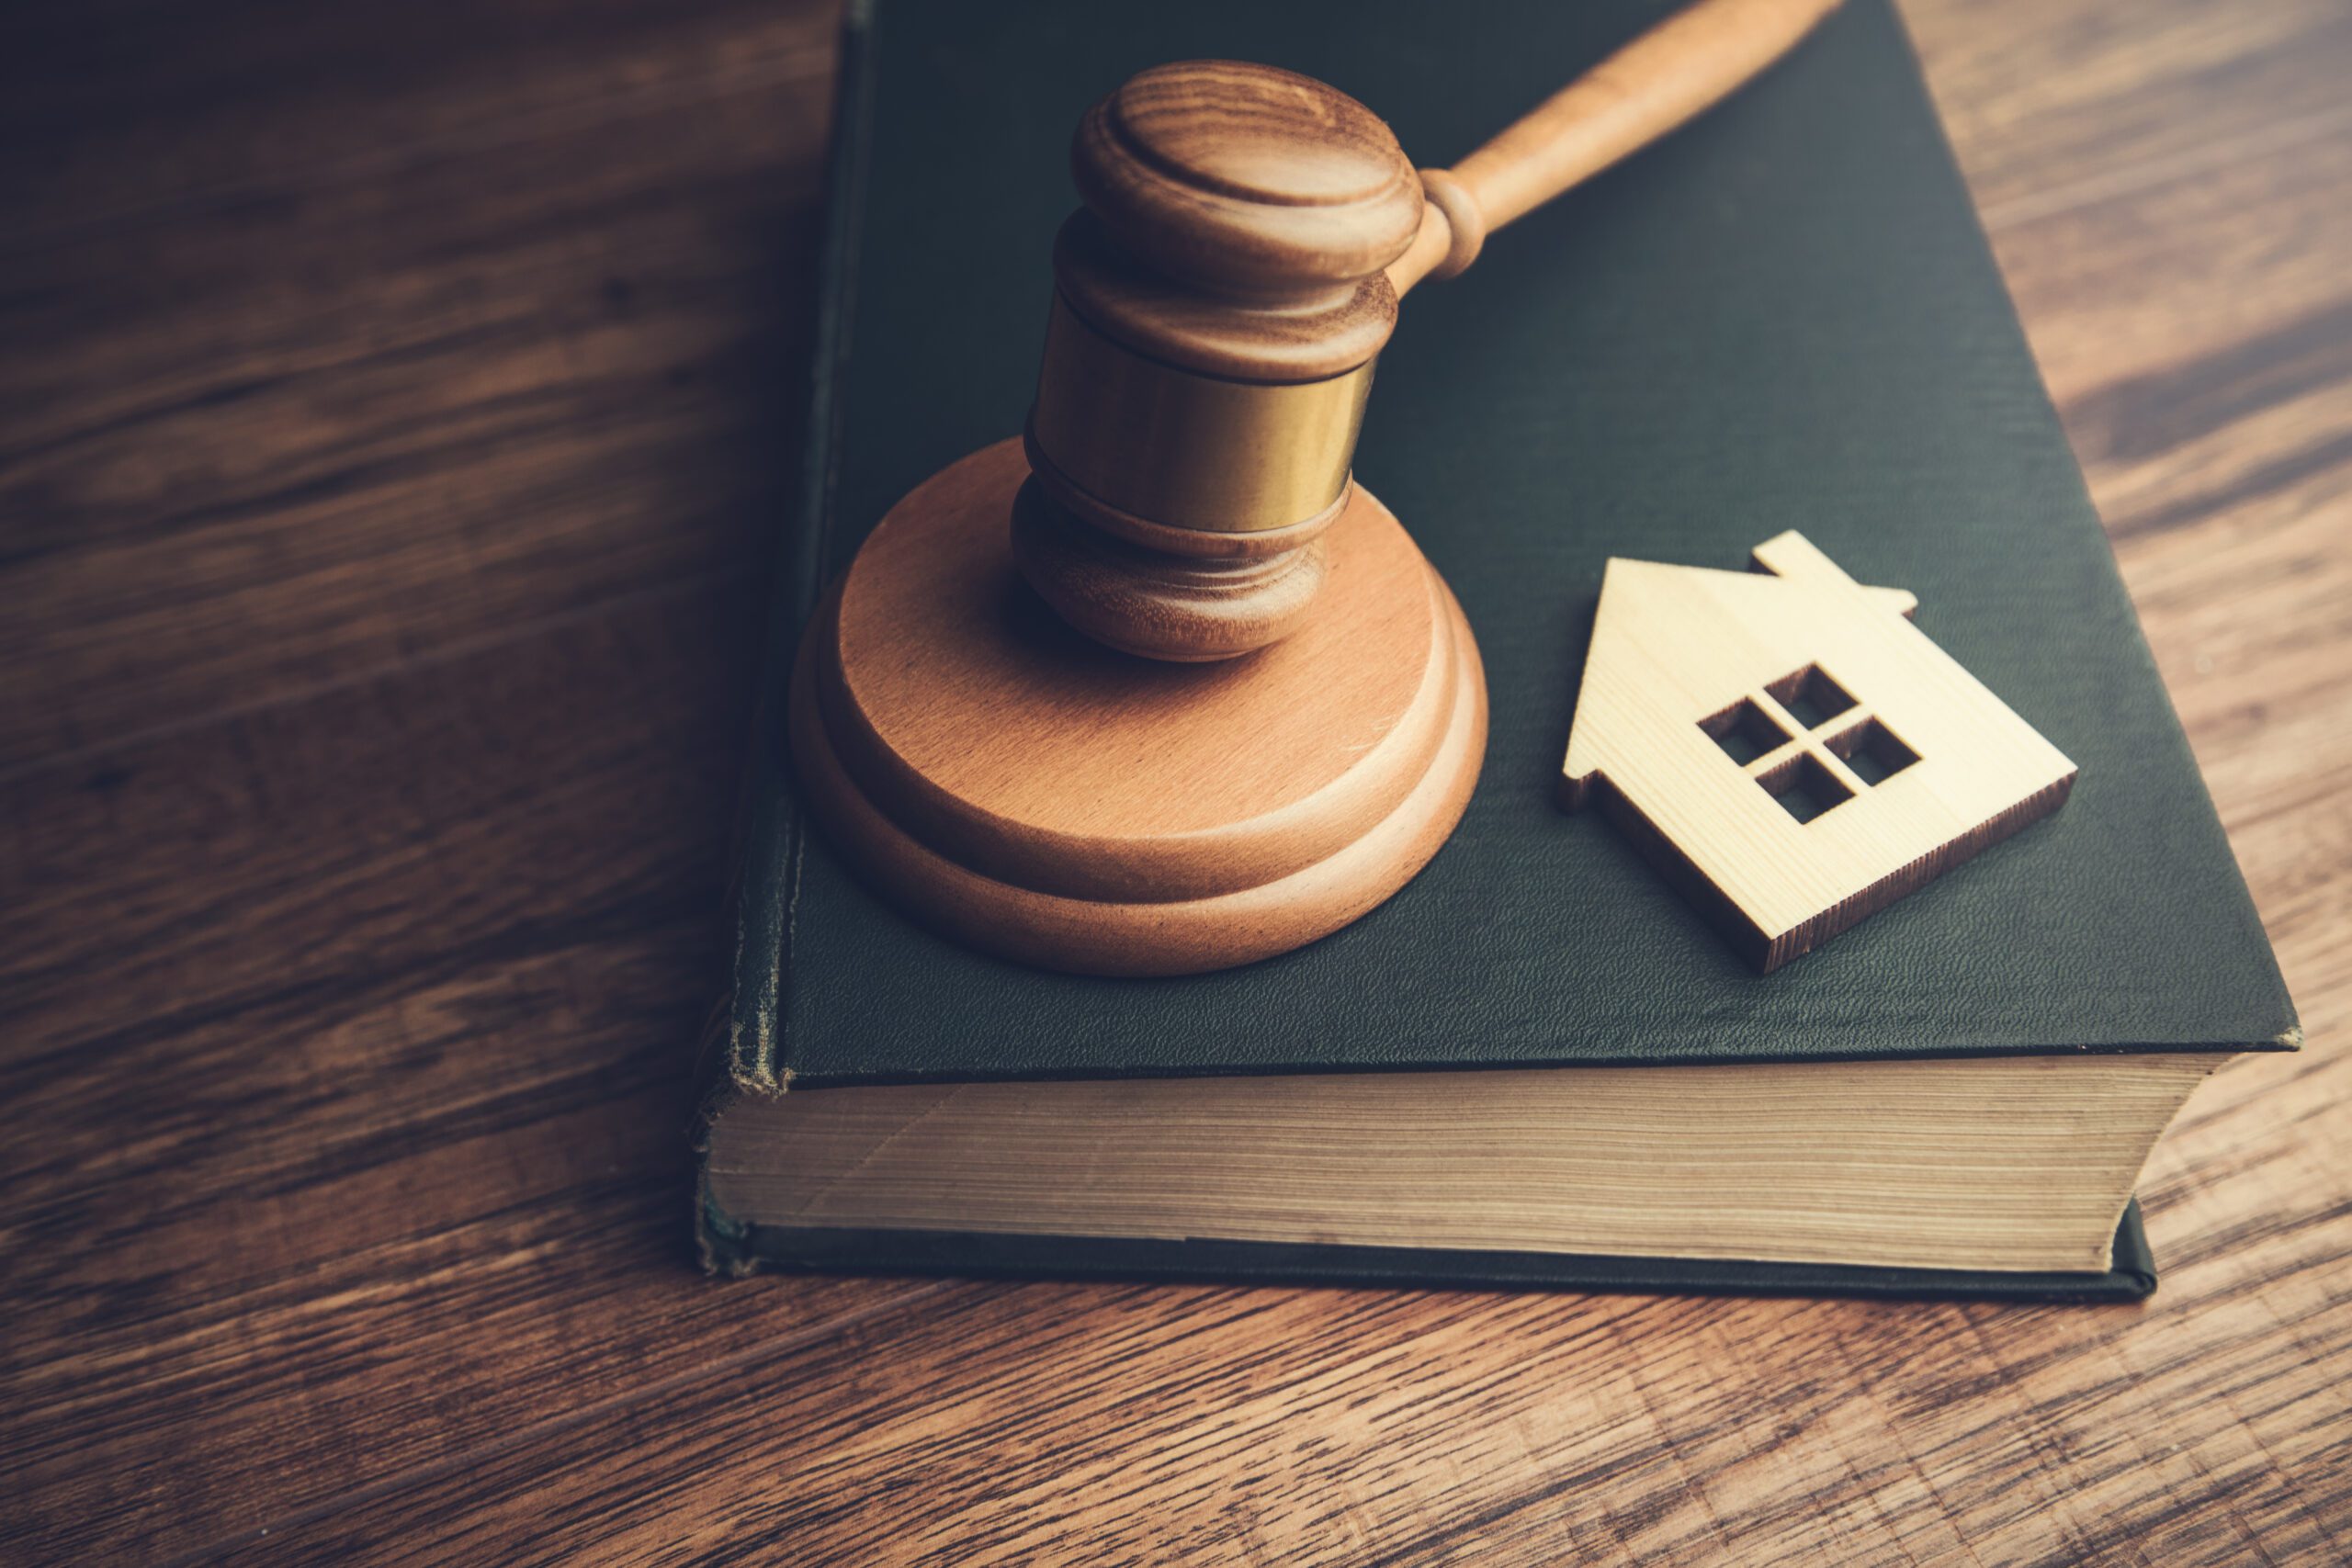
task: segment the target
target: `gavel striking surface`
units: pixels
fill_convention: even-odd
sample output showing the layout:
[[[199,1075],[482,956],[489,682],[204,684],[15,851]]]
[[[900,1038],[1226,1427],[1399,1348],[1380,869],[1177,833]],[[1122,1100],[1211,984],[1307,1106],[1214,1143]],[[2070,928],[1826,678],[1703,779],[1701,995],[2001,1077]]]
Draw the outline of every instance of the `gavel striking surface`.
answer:
[[[1188,666],[1139,659],[1102,647],[1066,626],[1022,581],[1006,548],[1006,519],[1029,472],[1017,439],[975,452],[911,491],[879,525],[804,638],[791,692],[792,746],[810,803],[838,845],[893,899],[956,939],[1025,963],[1095,974],[1162,975],[1204,971],[1267,957],[1324,936],[1385,900],[1435,854],[1466,806],[1483,755],[1487,711],[1476,646],[1451,594],[1391,513],[1360,487],[1332,528],[1332,572],[1316,615],[1293,637],[1241,660]]]

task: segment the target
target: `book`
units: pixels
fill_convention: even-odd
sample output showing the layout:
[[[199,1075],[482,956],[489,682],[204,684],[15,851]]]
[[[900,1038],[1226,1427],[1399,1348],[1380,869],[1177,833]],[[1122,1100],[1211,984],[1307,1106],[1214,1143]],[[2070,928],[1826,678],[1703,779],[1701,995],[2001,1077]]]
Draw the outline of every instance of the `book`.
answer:
[[[1486,769],[1462,826],[1419,877],[1353,926],[1280,959],[1188,979],[1116,980],[1047,974],[985,957],[937,936],[861,886],[797,803],[780,702],[799,624],[893,501],[949,461],[1019,430],[1034,388],[1071,128],[1092,99],[1150,63],[1204,55],[1255,59],[1316,75],[1374,107],[1420,163],[1453,158],[1657,18],[1653,5],[1536,6],[1529,0],[1105,8],[1063,0],[854,6],[846,39],[802,513],[786,547],[743,819],[731,985],[715,1017],[697,1146],[696,1238],[709,1269],[797,1268],[2129,1300],[2155,1276],[2131,1190],[2146,1151],[2197,1081],[2233,1053],[2297,1045],[2292,1009],[1894,17],[1882,0],[1853,0],[1782,64],[1705,118],[1496,237],[1467,277],[1417,290],[1382,361],[1355,467],[1452,584],[1480,641],[1491,697]],[[1609,558],[1736,568],[1757,542],[1794,527],[1860,581],[1916,592],[1918,626],[2080,767],[2068,806],[1773,975],[1758,976],[1600,815],[1563,816],[1552,797]]]

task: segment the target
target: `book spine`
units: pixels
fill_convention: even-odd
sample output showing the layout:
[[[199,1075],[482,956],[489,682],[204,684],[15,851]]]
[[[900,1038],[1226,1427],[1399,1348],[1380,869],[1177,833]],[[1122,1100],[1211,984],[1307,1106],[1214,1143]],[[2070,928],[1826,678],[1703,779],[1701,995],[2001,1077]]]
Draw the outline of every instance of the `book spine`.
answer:
[[[831,545],[842,441],[842,396],[848,361],[861,216],[870,143],[874,61],[870,41],[874,0],[853,0],[844,12],[840,50],[799,498],[777,564],[729,897],[734,936],[728,986],[712,1010],[699,1049],[695,1228],[702,1264],[708,1271],[748,1272],[742,1231],[710,1205],[701,1168],[712,1120],[738,1097],[781,1095],[791,1080],[785,1021],[791,981],[793,923],[806,831],[804,814],[786,779],[790,767],[782,717],[796,645],[821,589]]]

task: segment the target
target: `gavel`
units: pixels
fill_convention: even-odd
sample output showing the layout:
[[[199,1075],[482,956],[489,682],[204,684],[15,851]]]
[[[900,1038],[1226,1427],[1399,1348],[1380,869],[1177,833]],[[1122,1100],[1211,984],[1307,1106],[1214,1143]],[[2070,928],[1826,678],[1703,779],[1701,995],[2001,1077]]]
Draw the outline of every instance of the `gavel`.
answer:
[[[1037,392],[1023,437],[1032,477],[1012,503],[1012,553],[1029,584],[1072,627],[1126,653],[1185,663],[1233,659],[1290,636],[1311,612],[1330,569],[1325,535],[1351,500],[1352,461],[1376,358],[1396,323],[1399,299],[1419,282],[1463,273],[1493,232],[1697,115],[1777,60],[1837,4],[1837,0],[1702,0],[1629,44],[1451,169],[1416,169],[1387,126],[1360,102],[1312,78],[1262,65],[1208,60],[1159,66],[1134,76],[1085,115],[1072,144],[1072,173],[1083,207],[1060,229],[1052,255],[1056,284]]]
[[[1071,161],[1083,207],[1059,231],[1043,368],[1025,433],[973,450],[915,484],[877,520],[804,628],[786,703],[794,766],[809,810],[875,888],[950,937],[1012,960],[1094,975],[1168,976],[1255,962],[1320,939],[1379,907],[1435,855],[1470,805],[1483,763],[1489,710],[1485,672],[1470,618],[1398,519],[1350,472],[1374,364],[1413,286],[1470,266],[1488,234],[1716,101],[1792,45],[1835,0],[1701,0],[1623,50],[1452,170],[1417,171],[1374,113],[1331,87],[1283,70],[1214,61],[1165,66],[1134,76],[1082,118]]]

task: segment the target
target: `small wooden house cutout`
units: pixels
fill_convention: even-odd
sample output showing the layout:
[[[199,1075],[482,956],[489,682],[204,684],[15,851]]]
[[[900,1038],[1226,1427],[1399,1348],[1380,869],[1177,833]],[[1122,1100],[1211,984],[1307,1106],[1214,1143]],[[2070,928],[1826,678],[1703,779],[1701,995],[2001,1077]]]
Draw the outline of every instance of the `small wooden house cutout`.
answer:
[[[1565,764],[1562,802],[1572,810],[1592,797],[1763,971],[1793,958],[2064,802],[2075,765],[1908,621],[1917,601],[1905,591],[1861,586],[1800,535],[1790,531],[1755,548],[1751,573],[1614,558],[1609,562]]]

